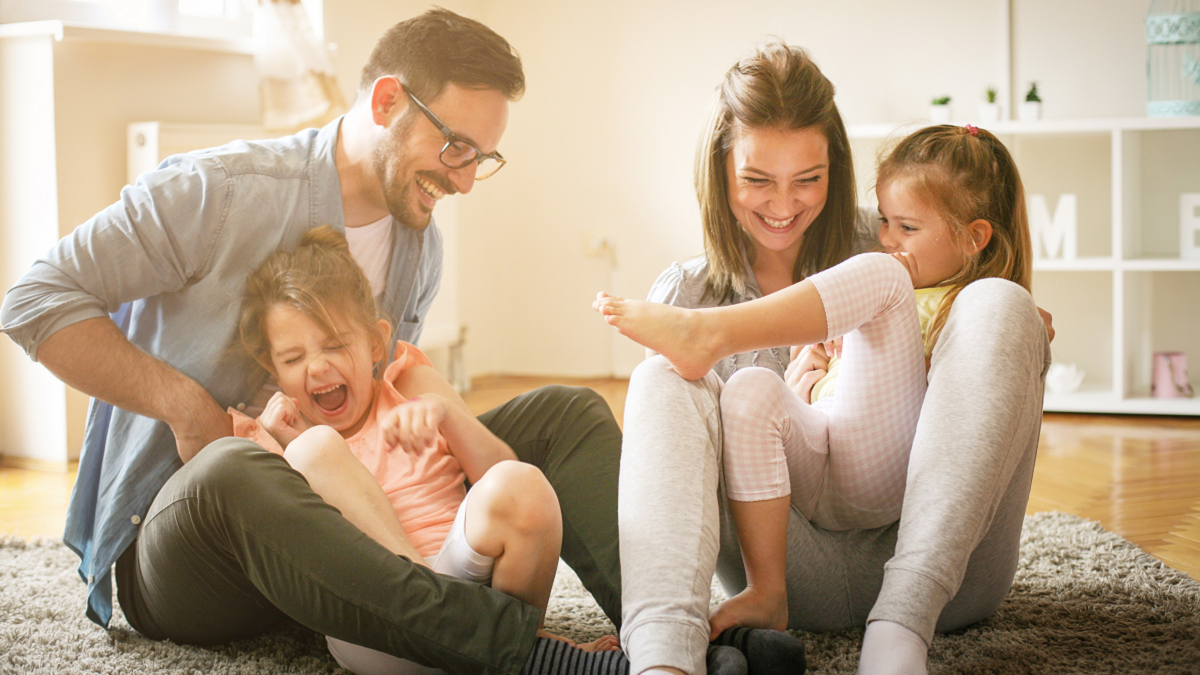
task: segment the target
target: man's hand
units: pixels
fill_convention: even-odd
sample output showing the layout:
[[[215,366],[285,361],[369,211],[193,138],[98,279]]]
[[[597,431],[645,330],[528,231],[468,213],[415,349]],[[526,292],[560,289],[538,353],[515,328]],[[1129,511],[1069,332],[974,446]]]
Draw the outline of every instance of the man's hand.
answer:
[[[310,427],[309,423],[303,418],[296,400],[279,391],[274,393],[258,419],[271,436],[285,449],[293,440]]]
[[[830,358],[836,351],[840,351],[840,340],[815,345],[809,345],[801,347],[792,347],[791,354],[793,359],[785,371],[785,380],[789,387],[806,403],[811,403],[811,390],[816,383],[826,375]]]
[[[188,462],[201,450],[214,441],[233,435],[232,419],[230,415],[219,407],[209,396],[207,403],[198,401],[191,411],[173,424],[169,423],[176,440],[178,454],[184,463]]]

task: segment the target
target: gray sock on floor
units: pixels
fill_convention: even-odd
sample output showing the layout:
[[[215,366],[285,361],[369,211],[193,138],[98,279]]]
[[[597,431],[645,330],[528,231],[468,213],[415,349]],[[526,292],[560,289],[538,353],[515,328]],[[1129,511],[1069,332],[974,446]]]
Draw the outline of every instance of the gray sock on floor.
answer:
[[[734,627],[723,631],[711,644],[734,647],[744,654],[747,662],[749,675],[802,675],[806,669],[805,644],[802,640],[784,632],[764,629],[754,629],[742,627]]]
[[[714,644],[710,644],[707,650],[706,662],[708,675],[748,675],[748,661],[742,652],[731,646],[722,646]]]

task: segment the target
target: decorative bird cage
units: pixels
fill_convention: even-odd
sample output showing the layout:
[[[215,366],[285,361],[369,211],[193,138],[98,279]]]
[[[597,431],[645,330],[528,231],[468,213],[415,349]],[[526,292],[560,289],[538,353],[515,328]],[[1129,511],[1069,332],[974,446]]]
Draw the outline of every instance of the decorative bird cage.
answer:
[[[1148,87],[1147,115],[1153,117],[1191,115],[1200,115],[1200,0],[1152,0],[1146,20]]]

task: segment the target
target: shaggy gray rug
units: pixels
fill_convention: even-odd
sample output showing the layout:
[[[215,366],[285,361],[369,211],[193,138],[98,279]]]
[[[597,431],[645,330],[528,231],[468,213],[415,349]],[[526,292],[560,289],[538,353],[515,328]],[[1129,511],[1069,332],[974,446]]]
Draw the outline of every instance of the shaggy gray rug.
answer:
[[[935,638],[930,655],[930,673],[1165,673],[1200,674],[1200,582],[1166,567],[1122,538],[1076,516],[1054,513],[1027,517],[1022,539],[1021,562],[1011,594],[993,617],[967,629]],[[171,673],[284,674],[343,673],[327,654],[322,637],[293,624],[260,638],[215,649],[197,648],[147,640],[131,629],[118,609],[108,633],[91,624],[83,615],[83,588],[76,573],[77,558],[59,543],[0,538],[0,673]],[[611,626],[568,568],[562,566],[547,617],[548,629],[583,641],[613,632]],[[796,633],[807,639],[810,673],[855,673],[861,629],[825,634]]]

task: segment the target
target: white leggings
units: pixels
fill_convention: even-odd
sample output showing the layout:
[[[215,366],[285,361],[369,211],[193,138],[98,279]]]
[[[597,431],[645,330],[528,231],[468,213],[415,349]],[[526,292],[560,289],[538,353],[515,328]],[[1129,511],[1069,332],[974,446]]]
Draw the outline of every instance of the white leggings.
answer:
[[[741,502],[766,500],[790,495],[792,505],[817,526],[829,530],[872,528],[895,522],[899,518],[910,451],[926,387],[924,351],[911,277],[902,264],[885,254],[866,253],[810,277],[822,300],[828,325],[828,339],[844,336],[836,393],[811,405],[805,402],[774,372],[761,368],[745,368],[732,375],[721,393],[720,404],[725,436],[724,469],[729,499]]]
[[[465,534],[465,517],[470,494],[469,490],[458,510],[455,520],[439,552],[431,562],[433,572],[490,586],[495,559],[478,553],[468,544]],[[326,636],[328,649],[340,666],[358,675],[444,675],[445,671],[429,667],[376,650]]]

